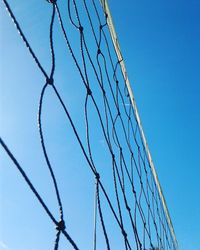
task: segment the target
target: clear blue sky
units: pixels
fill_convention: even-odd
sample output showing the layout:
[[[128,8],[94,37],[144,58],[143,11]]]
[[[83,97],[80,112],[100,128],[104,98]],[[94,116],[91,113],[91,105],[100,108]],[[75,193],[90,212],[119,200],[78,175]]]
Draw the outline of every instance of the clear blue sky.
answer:
[[[200,203],[199,196],[200,184],[199,180],[200,174],[200,114],[199,110],[200,100],[200,1],[138,1],[133,0],[119,1],[110,0],[109,2],[128,73],[135,96],[145,133],[153,159],[164,193],[181,250],[200,250]],[[45,81],[29,54],[4,8],[1,2],[0,17],[0,133],[52,210],[54,214],[58,214],[54,192],[41,150],[37,126],[37,114],[40,91]],[[92,175],[87,167],[83,155],[75,153],[80,151],[69,125],[66,121],[62,111],[51,91],[47,91],[44,107],[44,126],[49,155],[55,168],[65,209],[70,234],[74,235],[84,250],[89,243],[92,236],[92,220],[85,221],[80,211],[80,205],[85,213],[85,218],[91,217],[94,192]],[[55,232],[54,228],[10,161],[1,148],[0,153],[1,208],[0,215],[0,249],[21,250],[52,249]],[[51,11],[50,6],[46,1],[18,1],[9,1],[15,14],[34,50],[39,57],[46,70],[50,71],[50,61],[48,30],[48,25]],[[57,25],[55,30],[56,42],[56,83],[65,100],[80,131],[85,135],[83,129],[85,122],[81,120],[80,107],[84,99],[84,89],[81,85],[79,77],[72,66],[72,61],[68,52],[64,53],[65,45]],[[105,143],[102,139],[102,135],[93,130],[94,142],[96,149],[96,156],[98,151],[104,151]],[[98,164],[107,161],[106,155],[99,155],[96,160]],[[70,36],[72,40],[77,35],[72,32]],[[61,246],[62,250],[65,242],[62,238]],[[117,239],[113,244],[118,244]]]

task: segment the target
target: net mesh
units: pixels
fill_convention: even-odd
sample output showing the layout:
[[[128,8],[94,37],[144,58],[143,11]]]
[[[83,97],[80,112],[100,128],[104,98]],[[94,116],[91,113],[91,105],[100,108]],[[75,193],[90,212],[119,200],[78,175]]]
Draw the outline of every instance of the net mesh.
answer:
[[[44,80],[39,99],[38,124],[39,139],[43,156],[51,178],[57,202],[57,212],[52,212],[52,207],[48,206],[37,189],[37,183],[33,184],[28,175],[1,138],[1,144],[52,222],[56,227],[54,249],[120,249],[176,249],[176,245],[173,239],[163,206],[145,149],[127,87],[120,65],[109,31],[107,14],[99,1],[91,0],[77,1],[73,0],[63,1],[46,1],[48,12],[48,37],[48,44],[44,46],[50,48],[49,58],[42,62],[39,54],[34,51],[27,38],[31,28],[26,35],[18,22],[17,16],[13,12],[12,7],[7,0],[3,1],[27,49]],[[55,173],[59,164],[52,160],[54,152],[48,150],[48,131],[45,130],[48,119],[44,118],[52,111],[47,108],[51,102],[51,108],[54,104],[59,106],[59,110],[62,114],[61,118],[66,121],[66,135],[63,139],[69,148],[73,146],[74,160],[65,155],[67,162],[65,180],[75,179],[77,183],[89,182],[89,190],[85,191],[84,202],[88,204],[86,209],[80,202],[82,193],[72,185],[69,191],[73,196],[78,197],[76,202],[68,204],[67,198],[63,198],[66,194],[60,191],[59,179]],[[78,166],[78,168],[85,168],[91,172],[87,176],[77,174],[74,179],[69,170],[76,165],[76,156],[81,157],[84,166]],[[69,209],[76,212],[72,215],[78,218],[71,234],[70,223],[66,223],[69,219]],[[79,234],[86,235],[84,246],[79,238]],[[80,217],[89,226],[81,225]],[[72,137],[71,141],[67,139],[69,133]],[[54,127],[54,134],[60,133]],[[66,242],[60,243],[62,237]],[[64,70],[62,65],[66,66]]]

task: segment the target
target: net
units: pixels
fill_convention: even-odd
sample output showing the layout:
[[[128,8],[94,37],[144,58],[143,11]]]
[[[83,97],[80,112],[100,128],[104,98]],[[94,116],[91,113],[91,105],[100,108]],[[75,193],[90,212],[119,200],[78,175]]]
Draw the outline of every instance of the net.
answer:
[[[130,86],[108,6],[107,1],[85,0],[81,1],[69,0],[64,2],[52,0],[45,3],[48,10],[46,16],[49,21],[44,20],[49,31],[48,42],[45,47],[51,50],[48,58],[44,60],[40,59],[40,53],[33,50],[32,43],[28,41],[30,30],[26,34],[22,29],[12,8],[7,1],[3,0],[8,12],[30,55],[37,68],[37,73],[43,77],[43,85],[39,95],[38,116],[38,128],[40,147],[51,180],[50,184],[56,198],[57,207],[48,204],[37,189],[37,183],[33,184],[31,180],[31,173],[28,175],[22,166],[3,140],[0,140],[2,146],[49,218],[56,227],[54,249],[143,249],[178,249],[177,243],[165,201],[154,168],[143,132],[135,103]],[[60,174],[56,174],[61,164],[60,160],[56,162],[55,153],[48,144],[53,143],[53,136],[51,135],[51,140],[47,138],[51,133],[60,137],[66,147],[70,148],[73,155],[62,155],[65,166],[65,174],[63,178],[66,182],[75,181],[71,184],[60,183]],[[52,123],[49,117],[53,106],[57,104],[57,110],[61,115],[55,117],[54,126],[58,124],[59,129],[50,129],[48,123]],[[86,183],[87,187],[81,192],[81,183]],[[75,172],[71,171],[77,163],[84,166],[78,166]],[[61,126],[59,119],[63,119],[67,123]],[[66,126],[65,133],[58,132]],[[69,213],[74,218],[70,223]],[[64,191],[65,185],[71,190]],[[68,196],[74,196],[75,201]]]

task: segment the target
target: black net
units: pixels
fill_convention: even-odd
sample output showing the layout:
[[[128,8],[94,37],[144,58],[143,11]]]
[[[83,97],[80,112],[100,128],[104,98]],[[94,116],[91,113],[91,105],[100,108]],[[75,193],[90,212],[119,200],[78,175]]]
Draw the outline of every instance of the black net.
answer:
[[[8,154],[52,222],[56,227],[54,249],[141,249],[176,249],[153,174],[151,169],[130,98],[121,69],[119,61],[111,39],[107,20],[108,16],[103,10],[101,3],[95,0],[83,0],[53,1],[45,2],[46,6],[42,11],[46,11],[45,18],[39,21],[45,23],[48,28],[48,35],[44,49],[50,57],[41,61],[39,51],[32,50],[32,43],[27,40],[32,28],[21,30],[22,23],[18,24],[18,17],[6,0],[3,0],[8,12],[38,69],[37,73],[44,78],[39,100],[38,125],[40,146],[51,178],[58,205],[58,210],[48,205],[37,189],[37,183],[30,182],[31,176],[27,174],[10,151],[1,138],[1,145]],[[54,138],[53,134],[50,141],[47,137],[51,132],[56,136],[62,136],[62,140],[73,150],[73,157],[63,156],[65,163],[65,183],[60,183],[56,173],[58,166],[53,150],[48,150],[48,143],[53,143]],[[51,109],[53,105],[59,106],[58,111],[61,115],[55,118],[54,125],[58,124],[58,130],[55,126],[51,131],[45,128],[47,123],[52,121],[46,117],[51,116]],[[63,135],[59,119],[64,119],[65,130],[66,136]],[[73,202],[67,198],[69,193],[75,197]],[[82,192],[80,183],[88,185]],[[38,43],[36,32],[33,44]],[[61,191],[59,186],[66,186],[66,190]],[[70,187],[68,183],[71,178],[74,182]],[[73,175],[69,170],[75,168]],[[70,216],[76,218],[70,221]],[[73,224],[72,231],[69,223]],[[40,5],[39,1],[35,5]],[[23,74],[23,70],[18,74]],[[60,150],[58,145],[56,150]],[[75,160],[80,157],[80,161]],[[50,67],[50,73],[47,72]]]

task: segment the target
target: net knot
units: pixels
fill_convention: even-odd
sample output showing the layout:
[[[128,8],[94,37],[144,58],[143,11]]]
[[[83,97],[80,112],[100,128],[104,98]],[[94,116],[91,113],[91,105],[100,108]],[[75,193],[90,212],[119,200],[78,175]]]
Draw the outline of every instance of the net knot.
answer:
[[[47,84],[52,85],[53,85],[54,81],[54,79],[52,77],[48,78],[47,76],[46,82]]]
[[[60,220],[57,224],[56,228],[58,231],[62,231],[65,230],[65,224],[64,220]]]
[[[116,82],[117,86],[119,83],[119,81],[117,79]]]
[[[129,206],[127,205],[126,204],[126,208],[130,213],[131,210]]]
[[[113,152],[112,155],[113,161],[115,158],[115,156]]]
[[[100,179],[100,175],[97,171],[95,174],[95,177],[98,182]]]
[[[80,26],[79,29],[80,33],[83,33],[84,28],[82,27],[84,26]]]
[[[122,229],[122,233],[125,238],[127,238],[127,234],[124,229]]]
[[[102,53],[101,52],[100,48],[98,48],[97,53],[98,55]]]
[[[92,92],[90,88],[88,86],[87,88],[87,95],[92,95]]]

